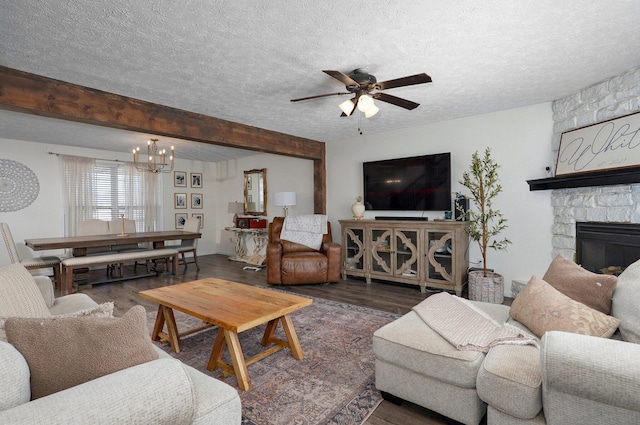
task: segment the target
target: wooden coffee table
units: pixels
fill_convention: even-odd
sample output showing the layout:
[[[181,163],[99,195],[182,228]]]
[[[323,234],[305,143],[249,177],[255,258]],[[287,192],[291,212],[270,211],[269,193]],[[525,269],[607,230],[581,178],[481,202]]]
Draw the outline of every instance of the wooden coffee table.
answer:
[[[153,340],[169,341],[174,352],[180,352],[180,337],[214,325],[219,327],[207,368],[210,372],[220,366],[224,377],[235,373],[240,389],[247,390],[251,387],[247,366],[286,347],[290,349],[293,357],[300,360],[304,358],[302,350],[290,316],[291,313],[311,304],[312,300],[307,298],[221,279],[209,278],[138,292],[140,296],[158,303],[159,307],[153,331],[151,336]],[[267,323],[261,343],[264,347],[275,345],[245,360],[238,337],[239,333],[265,323]],[[205,325],[182,333],[178,332],[173,311],[174,309],[202,320]],[[275,337],[276,327],[281,321],[287,340],[283,340]],[[232,365],[221,360],[226,346],[228,347]],[[163,332],[165,321],[167,325],[167,333]]]

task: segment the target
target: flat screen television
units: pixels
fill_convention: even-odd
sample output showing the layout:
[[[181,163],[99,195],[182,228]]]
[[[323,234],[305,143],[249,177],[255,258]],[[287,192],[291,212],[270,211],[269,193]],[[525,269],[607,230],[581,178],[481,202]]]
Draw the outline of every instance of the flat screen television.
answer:
[[[412,211],[451,211],[451,185],[450,152],[420,156],[368,162],[363,162],[364,202],[367,210]]]

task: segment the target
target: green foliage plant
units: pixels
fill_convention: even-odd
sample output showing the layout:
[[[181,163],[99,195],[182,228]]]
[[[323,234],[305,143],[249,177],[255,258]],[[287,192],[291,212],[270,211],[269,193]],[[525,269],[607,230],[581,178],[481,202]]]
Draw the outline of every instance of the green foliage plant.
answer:
[[[487,250],[490,248],[497,251],[506,250],[511,241],[507,238],[497,239],[498,235],[507,228],[506,220],[500,211],[493,208],[493,201],[502,190],[497,171],[500,166],[491,158],[490,147],[486,147],[483,159],[477,151],[473,154],[469,170],[464,172],[459,183],[468,189],[471,194],[470,200],[475,203],[477,211],[469,208],[465,212],[459,204],[458,211],[469,224],[465,231],[473,241],[477,242],[482,256],[483,266],[483,276],[487,278]],[[460,197],[460,192],[455,194]]]

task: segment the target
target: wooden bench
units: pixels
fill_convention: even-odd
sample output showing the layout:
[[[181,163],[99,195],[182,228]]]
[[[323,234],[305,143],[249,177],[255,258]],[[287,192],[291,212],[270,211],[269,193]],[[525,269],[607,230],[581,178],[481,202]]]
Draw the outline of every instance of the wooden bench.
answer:
[[[62,270],[62,285],[61,289],[66,288],[67,293],[72,293],[73,283],[73,272],[75,269],[114,264],[143,260],[167,259],[172,258],[172,271],[177,277],[179,252],[176,249],[164,248],[162,249],[152,249],[140,251],[135,251],[96,255],[73,257],[65,259],[61,262]],[[167,260],[167,268],[169,263]]]

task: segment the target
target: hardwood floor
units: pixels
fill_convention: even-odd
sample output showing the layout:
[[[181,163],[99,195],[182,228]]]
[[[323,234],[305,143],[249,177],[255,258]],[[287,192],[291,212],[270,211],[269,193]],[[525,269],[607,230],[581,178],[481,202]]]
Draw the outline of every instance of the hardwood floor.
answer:
[[[175,277],[168,273],[153,277],[129,280],[118,282],[80,286],[79,292],[86,293],[99,303],[113,301],[115,305],[115,315],[119,316],[138,303],[148,309],[156,309],[157,305],[137,295],[137,291],[208,277],[215,277],[268,288],[266,281],[266,270],[257,271],[243,270],[245,264],[228,260],[227,256],[221,255],[199,256],[200,271],[197,271],[194,265],[190,264],[186,270],[181,266],[179,277]],[[422,294],[418,287],[375,281],[368,285],[363,280],[350,278],[336,284],[276,286],[301,295],[308,295],[400,314],[404,314],[430,294]],[[367,421],[365,425],[448,424],[447,419],[438,414],[408,402],[397,405],[384,400]],[[105,279],[104,269],[89,273],[90,281]],[[128,267],[125,272],[131,272]]]

